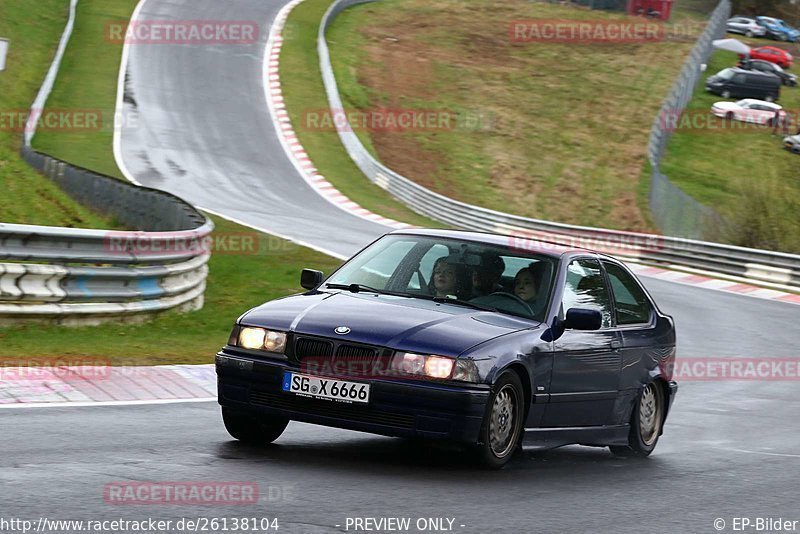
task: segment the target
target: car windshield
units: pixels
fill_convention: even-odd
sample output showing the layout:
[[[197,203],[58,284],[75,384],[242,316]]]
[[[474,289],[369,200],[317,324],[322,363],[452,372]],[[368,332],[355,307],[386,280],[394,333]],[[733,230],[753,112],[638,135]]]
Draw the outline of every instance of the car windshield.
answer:
[[[353,258],[330,276],[323,285],[323,289],[351,289],[355,291],[369,291],[444,302],[498,312],[542,321],[548,304],[556,269],[557,259],[516,245],[516,241],[509,238],[509,246],[495,245],[443,237],[397,234],[383,237]]]
[[[722,79],[729,80],[733,78],[735,74],[734,70],[730,68],[728,68],[721,71],[717,74],[717,77]]]

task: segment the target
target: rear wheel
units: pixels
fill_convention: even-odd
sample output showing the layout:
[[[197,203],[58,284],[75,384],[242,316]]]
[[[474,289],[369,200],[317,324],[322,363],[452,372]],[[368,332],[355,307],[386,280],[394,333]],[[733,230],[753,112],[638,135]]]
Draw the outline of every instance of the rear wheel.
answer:
[[[481,431],[480,440],[477,450],[479,460],[484,467],[495,469],[500,469],[509,461],[519,446],[524,420],[524,391],[519,377],[514,371],[505,371],[495,383]]]
[[[767,95],[765,98],[765,101],[770,102],[774,102],[775,98],[775,97],[771,95]]]
[[[664,418],[664,395],[663,390],[656,382],[650,382],[640,393],[635,404],[630,425],[629,442],[627,446],[610,446],[611,452],[618,456],[631,457],[648,457],[654,449],[658,441]]]
[[[276,440],[283,432],[289,423],[289,419],[276,416],[263,415],[257,416],[223,407],[222,412],[223,421],[226,429],[232,437],[242,442],[254,445],[266,445]]]

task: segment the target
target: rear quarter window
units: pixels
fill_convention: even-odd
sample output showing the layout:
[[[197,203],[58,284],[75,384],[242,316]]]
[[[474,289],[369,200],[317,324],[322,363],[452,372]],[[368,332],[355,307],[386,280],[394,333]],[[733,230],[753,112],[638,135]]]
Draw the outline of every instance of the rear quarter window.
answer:
[[[604,262],[616,306],[616,317],[618,325],[627,325],[649,323],[653,312],[652,306],[644,291],[636,280],[626,271],[618,265]]]

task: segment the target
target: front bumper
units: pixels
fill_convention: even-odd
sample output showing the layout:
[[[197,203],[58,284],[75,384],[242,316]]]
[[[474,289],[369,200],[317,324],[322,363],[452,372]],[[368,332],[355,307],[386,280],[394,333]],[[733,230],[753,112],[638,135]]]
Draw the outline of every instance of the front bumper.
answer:
[[[218,400],[222,406],[248,412],[283,416],[293,420],[390,436],[444,440],[468,443],[477,443],[490,391],[488,386],[476,385],[458,386],[393,380],[338,377],[345,380],[370,383],[370,401],[368,405],[349,404],[303,397],[281,390],[284,371],[300,372],[299,367],[287,361],[262,359],[223,350],[217,354],[216,365],[218,380]]]
[[[669,392],[669,396],[667,414],[670,411],[676,395],[678,390],[678,383],[675,381],[669,381],[668,384]]]

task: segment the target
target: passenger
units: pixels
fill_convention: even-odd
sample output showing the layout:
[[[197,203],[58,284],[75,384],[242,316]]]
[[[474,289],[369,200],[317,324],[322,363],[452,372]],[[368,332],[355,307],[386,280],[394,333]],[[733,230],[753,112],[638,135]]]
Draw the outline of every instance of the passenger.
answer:
[[[520,270],[515,277],[514,284],[514,294],[531,305],[536,299],[538,291],[538,286],[536,278],[533,271],[530,266]]]
[[[549,271],[549,265],[545,262],[533,262],[527,267],[520,270],[515,277],[514,284],[514,294],[518,297],[526,302],[534,313],[538,313],[545,302],[546,298],[546,289],[542,293],[542,286]]]
[[[461,270],[460,265],[453,261],[448,256],[444,256],[437,259],[435,263],[432,271],[430,288],[433,295],[437,297],[463,297],[463,285],[462,276],[459,276]]]
[[[473,298],[477,297],[486,296],[496,292],[501,292],[505,291],[500,282],[502,275],[505,270],[505,264],[502,258],[498,255],[494,253],[488,253],[481,255],[481,264],[472,271],[472,280]]]

